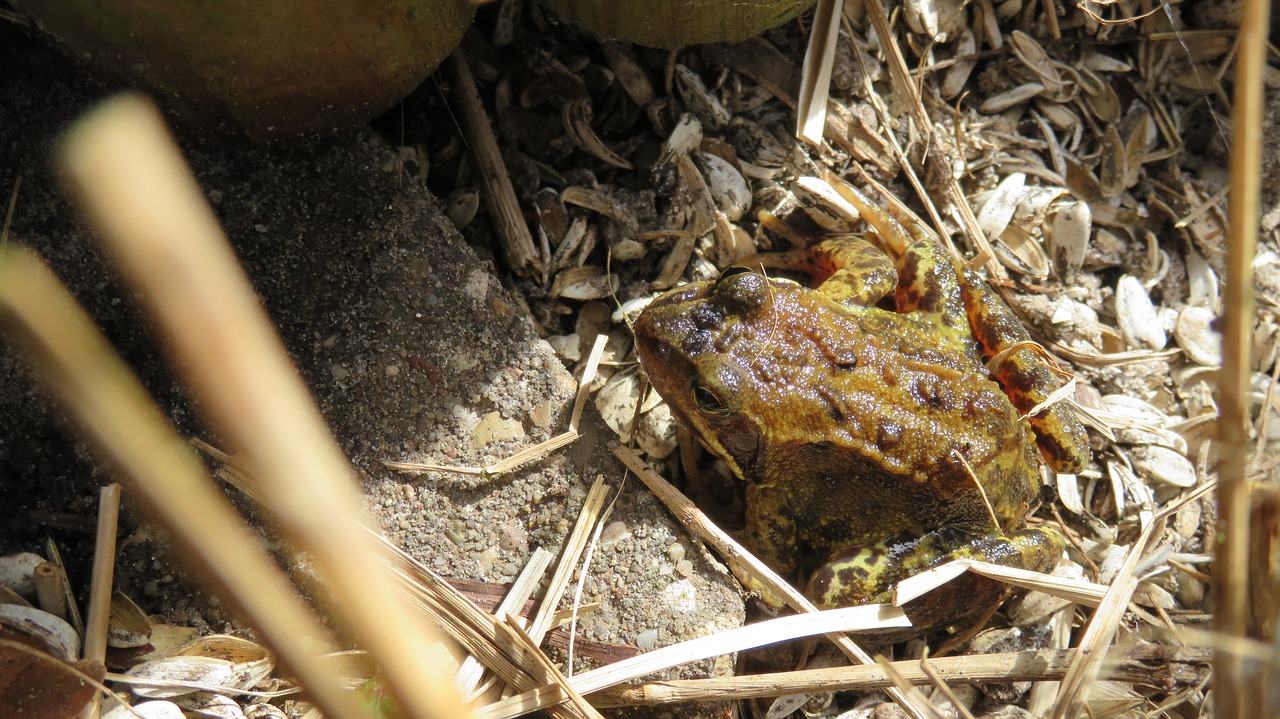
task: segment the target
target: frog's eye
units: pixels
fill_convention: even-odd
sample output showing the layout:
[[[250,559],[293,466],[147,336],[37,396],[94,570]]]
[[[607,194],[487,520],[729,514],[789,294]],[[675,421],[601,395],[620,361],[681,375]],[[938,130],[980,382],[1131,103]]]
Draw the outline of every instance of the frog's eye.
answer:
[[[695,381],[692,388],[695,403],[700,411],[706,414],[718,415],[727,414],[730,410],[717,393],[700,382]]]
[[[750,273],[754,271],[747,267],[734,265],[726,268],[716,280],[715,285],[718,286],[720,282],[722,282],[731,277],[745,273]]]

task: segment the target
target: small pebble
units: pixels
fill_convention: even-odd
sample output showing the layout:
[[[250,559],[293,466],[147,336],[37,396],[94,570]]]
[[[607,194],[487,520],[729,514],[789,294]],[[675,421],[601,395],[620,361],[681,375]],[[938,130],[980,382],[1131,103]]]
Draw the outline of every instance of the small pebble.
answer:
[[[657,631],[653,629],[645,629],[638,634],[636,638],[636,645],[639,650],[643,652],[652,651],[656,646],[658,635]]]
[[[600,538],[600,542],[601,546],[608,546],[632,537],[632,532],[627,524],[621,520],[617,520],[607,525],[602,531]]]
[[[1121,278],[1117,284],[1115,298],[1115,309],[1120,330],[1127,344],[1133,348],[1142,349],[1161,350],[1166,346],[1167,338],[1155,308],[1141,282],[1135,277],[1127,275]]]

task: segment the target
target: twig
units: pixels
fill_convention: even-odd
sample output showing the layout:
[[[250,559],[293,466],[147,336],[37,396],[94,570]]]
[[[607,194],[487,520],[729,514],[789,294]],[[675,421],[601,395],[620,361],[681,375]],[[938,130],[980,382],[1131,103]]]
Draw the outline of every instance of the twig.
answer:
[[[648,706],[700,701],[770,697],[788,693],[830,691],[865,691],[885,688],[893,684],[882,666],[872,665],[816,669],[724,678],[660,681],[602,691],[588,696],[600,708],[623,706]],[[1078,650],[1040,650],[1032,651],[929,659],[930,671],[950,684],[973,684],[993,682],[1048,681],[1061,678],[1078,655]],[[1212,655],[1208,647],[1192,646],[1173,649],[1151,644],[1110,652],[1104,659],[1099,679],[1162,684],[1166,682],[1192,683],[1208,673],[1205,667]],[[890,663],[897,673],[912,684],[927,684],[933,681],[917,660]]]
[[[462,129],[483,188],[483,196],[493,221],[507,264],[513,272],[523,276],[541,274],[544,268],[521,210],[464,52],[459,46],[452,51],[450,64],[453,71],[455,83],[452,99],[459,106]]]
[[[98,522],[85,631],[83,658],[105,665],[106,658],[108,625],[112,597],[121,488],[119,484],[114,483],[100,489],[99,496]],[[80,714],[81,719],[96,719],[99,715],[102,694],[96,694]]]
[[[430,463],[383,461],[384,467],[396,471],[413,472],[434,471],[492,478],[517,469],[525,464],[542,458],[579,438],[580,419],[608,339],[607,335],[597,335],[583,371],[567,431],[485,467],[442,465]]]
[[[592,694],[650,673],[713,656],[732,653],[793,639],[833,632],[860,631],[869,628],[891,627],[904,628],[910,625],[901,615],[897,621],[886,621],[886,616],[895,615],[894,609],[881,605],[866,605],[782,617],[671,645],[568,678],[569,685],[582,694]],[[532,694],[495,703],[478,710],[476,719],[511,719],[535,708],[545,708],[532,703]]]
[[[1266,49],[1270,3],[1265,0],[1247,0],[1243,3],[1236,67],[1228,219],[1227,273],[1222,297],[1225,316],[1219,389],[1218,450],[1220,454],[1217,537],[1221,538],[1215,552],[1214,586],[1217,597],[1215,628],[1230,638],[1245,638],[1250,610],[1248,602],[1248,555],[1250,540],[1250,490],[1246,475],[1249,453],[1251,342],[1254,323],[1253,264],[1260,211],[1260,183]],[[1214,713],[1218,719],[1238,719],[1264,707],[1258,683],[1249,681],[1243,659],[1232,652],[1220,651],[1215,655]]]

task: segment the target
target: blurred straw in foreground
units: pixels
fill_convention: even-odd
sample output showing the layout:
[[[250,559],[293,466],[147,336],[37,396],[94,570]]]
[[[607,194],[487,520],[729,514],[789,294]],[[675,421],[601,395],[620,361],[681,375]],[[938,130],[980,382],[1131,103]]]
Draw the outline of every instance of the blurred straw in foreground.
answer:
[[[336,621],[373,656],[406,717],[464,717],[465,708],[450,680],[457,660],[432,626],[395,591],[385,554],[363,527],[354,477],[286,354],[215,219],[153,106],[138,97],[124,96],[107,101],[70,131],[60,164],[108,250],[144,298],[177,367],[196,394],[206,418],[243,457],[261,483],[265,501],[300,548],[308,552],[330,595]],[[274,649],[301,677],[331,717],[362,716],[348,695],[317,683],[330,680],[303,674],[298,640],[303,636],[324,636],[294,624],[287,630],[267,619],[260,586],[245,581],[237,568],[207,557],[200,561],[214,582],[231,590]],[[159,508],[176,533],[212,515],[235,521],[216,507],[226,503],[207,483],[187,480],[203,489],[175,491],[169,471],[141,477],[149,445],[103,442],[116,453],[115,460]],[[70,389],[71,368],[58,369],[54,381],[68,400],[84,396],[86,406],[72,411],[110,426],[112,405],[121,400],[144,407],[148,400],[117,359],[113,377],[88,377],[88,384]],[[211,552],[228,538],[211,532],[184,538],[195,553]],[[191,460],[186,448],[167,447],[169,470]],[[79,335],[93,334],[101,353],[110,353],[84,317]],[[240,550],[267,560],[255,542]],[[231,535],[253,542],[241,524]],[[118,387],[120,374],[134,384],[128,390]],[[38,337],[41,325],[27,323],[27,330]],[[79,311],[63,306],[55,315]],[[94,430],[110,434],[115,428],[104,426]],[[59,361],[78,359],[74,350]]]
[[[82,309],[44,263],[28,249],[0,248],[0,324],[17,341],[50,389],[129,486],[149,501],[182,545],[186,555],[220,595],[231,598],[252,621],[277,654],[306,685],[317,704],[332,717],[366,717],[350,692],[342,691],[333,667],[320,663],[318,655],[333,647],[331,635],[318,621],[212,481],[180,436],[162,419],[163,414]]]

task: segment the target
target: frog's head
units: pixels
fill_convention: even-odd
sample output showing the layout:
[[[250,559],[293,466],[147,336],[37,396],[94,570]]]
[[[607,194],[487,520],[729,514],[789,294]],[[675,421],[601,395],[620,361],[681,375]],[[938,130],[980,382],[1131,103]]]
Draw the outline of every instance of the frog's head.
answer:
[[[751,404],[755,386],[743,352],[737,351],[739,343],[749,343],[770,303],[770,283],[764,276],[736,266],[725,271],[718,279],[683,286],[658,298],[639,315],[634,326],[637,354],[654,388],[667,402],[675,416],[696,435],[705,447],[724,461],[737,478],[752,478],[756,473],[753,469],[760,451],[761,432],[756,413],[742,410]]]

